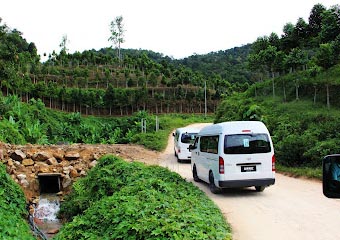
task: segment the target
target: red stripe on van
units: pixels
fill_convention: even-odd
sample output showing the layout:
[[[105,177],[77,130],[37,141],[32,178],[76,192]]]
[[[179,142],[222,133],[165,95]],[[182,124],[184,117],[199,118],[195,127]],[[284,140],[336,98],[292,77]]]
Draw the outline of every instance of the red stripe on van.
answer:
[[[251,132],[251,130],[242,130],[242,132]]]

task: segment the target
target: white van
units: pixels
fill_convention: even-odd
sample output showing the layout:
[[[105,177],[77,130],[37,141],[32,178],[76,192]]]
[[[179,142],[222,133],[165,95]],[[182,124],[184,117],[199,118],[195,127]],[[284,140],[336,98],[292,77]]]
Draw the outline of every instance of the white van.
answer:
[[[275,160],[273,144],[268,130],[262,122],[256,121],[236,121],[232,122],[226,122],[207,126],[200,131],[197,136],[194,144],[189,147],[192,154],[191,161],[191,167],[194,180],[198,181],[202,180],[208,183],[211,191],[214,193],[220,192],[222,188],[235,188],[255,186],[256,191],[263,191],[266,187],[275,184]]]
[[[177,158],[178,162],[180,162],[183,160],[191,160],[191,153],[189,150],[189,145],[194,143],[196,135],[197,135],[200,130],[196,128],[192,128],[186,127],[188,128],[179,128],[173,133],[174,139],[174,153]]]

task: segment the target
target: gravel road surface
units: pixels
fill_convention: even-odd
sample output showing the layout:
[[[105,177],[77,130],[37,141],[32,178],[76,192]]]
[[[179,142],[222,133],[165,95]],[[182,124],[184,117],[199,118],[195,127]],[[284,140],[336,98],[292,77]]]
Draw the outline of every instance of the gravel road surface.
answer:
[[[178,173],[183,177],[192,182],[207,194],[216,204],[221,210],[227,220],[231,224],[233,231],[233,240],[299,240],[303,239],[320,240],[340,240],[340,200],[336,199],[329,199],[323,196],[322,191],[322,183],[318,181],[292,178],[276,173],[276,184],[266,189],[262,192],[256,192],[254,188],[234,189],[229,189],[218,195],[211,193],[206,183],[197,183],[193,181],[190,163],[178,163],[174,155],[173,142],[173,137],[170,135],[168,147],[160,156],[160,165]],[[201,127],[205,124],[197,124],[196,127]]]

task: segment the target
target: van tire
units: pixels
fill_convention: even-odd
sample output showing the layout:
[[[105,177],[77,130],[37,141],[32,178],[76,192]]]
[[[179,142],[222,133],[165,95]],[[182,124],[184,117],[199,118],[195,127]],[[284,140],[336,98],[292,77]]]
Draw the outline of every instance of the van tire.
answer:
[[[265,186],[255,186],[255,190],[258,192],[263,192],[265,188]]]
[[[201,181],[198,176],[197,173],[196,165],[193,166],[193,172],[192,170],[193,174],[193,178],[195,182],[200,182]]]
[[[212,172],[210,172],[209,175],[209,187],[211,192],[215,194],[217,194],[221,193],[222,189],[217,187],[214,182],[214,177]]]

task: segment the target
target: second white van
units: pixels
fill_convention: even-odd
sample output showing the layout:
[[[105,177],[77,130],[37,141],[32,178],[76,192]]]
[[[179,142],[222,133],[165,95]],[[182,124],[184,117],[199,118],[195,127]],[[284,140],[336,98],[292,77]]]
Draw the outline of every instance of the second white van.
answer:
[[[178,162],[180,162],[183,160],[191,160],[191,153],[189,150],[189,145],[194,143],[195,138],[198,133],[201,129],[186,127],[182,128],[178,128],[173,134],[174,138],[174,153],[177,158]]]
[[[226,122],[207,126],[199,132],[193,145],[189,146],[192,153],[191,160],[191,167],[194,180],[197,181],[201,180],[208,183],[211,191],[218,194],[223,188],[237,188],[254,186],[257,191],[263,191],[266,187],[275,184],[275,157],[273,144],[268,129],[262,122],[256,121],[235,121],[233,122]]]

